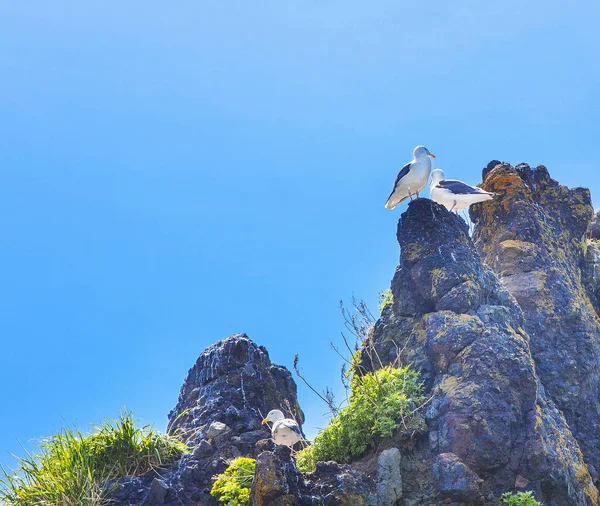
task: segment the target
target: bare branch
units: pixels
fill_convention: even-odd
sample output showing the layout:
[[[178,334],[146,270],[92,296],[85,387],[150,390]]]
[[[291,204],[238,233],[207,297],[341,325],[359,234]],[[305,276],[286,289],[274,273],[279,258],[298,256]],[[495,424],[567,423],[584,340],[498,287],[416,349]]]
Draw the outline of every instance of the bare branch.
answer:
[[[293,362],[293,367],[296,374],[310,390],[318,396],[322,401],[326,403],[329,408],[334,415],[337,414],[338,410],[334,403],[332,397],[328,398],[330,391],[328,387],[323,395],[315,389],[303,376],[299,367],[299,355],[295,354]]]

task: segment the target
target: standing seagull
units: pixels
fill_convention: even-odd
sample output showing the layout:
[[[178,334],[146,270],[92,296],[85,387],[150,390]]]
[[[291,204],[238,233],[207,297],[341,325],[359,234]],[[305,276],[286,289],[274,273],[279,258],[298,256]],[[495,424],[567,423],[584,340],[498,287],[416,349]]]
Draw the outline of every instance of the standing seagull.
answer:
[[[436,169],[431,174],[430,192],[432,200],[444,206],[450,211],[454,210],[457,212],[466,208],[475,203],[491,200],[495,194],[486,191],[478,187],[474,187],[457,180],[446,180],[444,173],[441,169]]]
[[[402,201],[414,195],[418,197],[418,193],[426,186],[431,170],[431,161],[429,157],[436,158],[425,146],[417,146],[413,152],[413,160],[405,165],[398,174],[394,183],[393,189],[384,206],[388,209],[393,209]]]
[[[278,445],[284,445],[292,448],[294,444],[304,439],[299,426],[293,419],[287,419],[280,410],[271,410],[262,422],[262,424],[269,422],[273,422],[271,430],[273,442]]]

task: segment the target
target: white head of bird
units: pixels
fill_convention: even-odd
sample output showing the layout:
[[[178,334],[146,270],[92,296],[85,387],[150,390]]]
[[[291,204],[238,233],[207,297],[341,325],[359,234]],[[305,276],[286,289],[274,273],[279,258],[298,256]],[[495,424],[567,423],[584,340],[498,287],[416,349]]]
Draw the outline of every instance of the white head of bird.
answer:
[[[262,424],[264,424],[268,422],[272,422],[273,423],[280,420],[283,420],[285,417],[282,411],[276,409],[269,412],[264,420],[262,420]]]
[[[427,157],[436,158],[436,156],[429,151],[425,146],[416,146],[413,152],[414,159],[417,160],[422,159]]]
[[[442,169],[435,169],[431,174],[431,179],[430,186],[432,187],[436,186],[439,182],[445,180],[445,175]]]

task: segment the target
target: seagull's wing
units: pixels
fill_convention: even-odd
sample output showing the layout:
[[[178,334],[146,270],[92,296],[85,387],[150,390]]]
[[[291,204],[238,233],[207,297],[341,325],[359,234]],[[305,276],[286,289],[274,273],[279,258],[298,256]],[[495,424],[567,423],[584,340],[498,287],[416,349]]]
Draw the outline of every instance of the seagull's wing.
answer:
[[[406,176],[409,172],[412,164],[411,161],[404,166],[402,168],[398,174],[395,180],[392,191],[389,196],[387,200],[389,201],[389,200],[395,191],[401,179]]]
[[[443,180],[438,183],[437,187],[443,189],[447,190],[456,195],[479,194],[487,194],[494,195],[478,187],[474,187],[467,184],[461,181],[455,180]]]
[[[296,433],[299,437],[303,438],[303,436],[299,426],[294,420],[289,419],[285,419],[278,422],[276,427],[274,427],[274,431],[276,432],[282,429],[288,429]]]

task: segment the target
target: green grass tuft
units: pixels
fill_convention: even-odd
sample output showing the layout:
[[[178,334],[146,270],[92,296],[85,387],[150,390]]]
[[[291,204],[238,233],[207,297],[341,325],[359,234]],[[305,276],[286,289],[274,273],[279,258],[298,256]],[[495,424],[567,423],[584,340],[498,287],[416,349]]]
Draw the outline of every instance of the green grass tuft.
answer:
[[[104,504],[104,483],[109,479],[141,474],[147,471],[170,463],[187,450],[186,446],[174,437],[160,434],[150,427],[137,427],[130,412],[125,412],[115,421],[108,420],[103,424],[96,427],[92,434],[86,435],[75,429],[65,428],[60,433],[41,441],[38,453],[27,453],[25,457],[18,459],[18,468],[14,471],[3,468],[0,473],[0,501],[9,506],[98,506]]]
[[[216,498],[220,505],[229,506],[247,506],[249,502],[251,488],[254,476],[256,463],[255,459],[243,457],[238,457],[232,461],[226,470],[221,474],[217,476],[211,490],[211,495]]]

